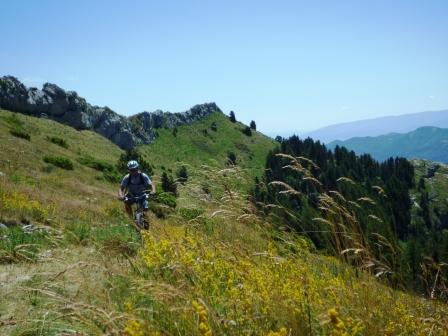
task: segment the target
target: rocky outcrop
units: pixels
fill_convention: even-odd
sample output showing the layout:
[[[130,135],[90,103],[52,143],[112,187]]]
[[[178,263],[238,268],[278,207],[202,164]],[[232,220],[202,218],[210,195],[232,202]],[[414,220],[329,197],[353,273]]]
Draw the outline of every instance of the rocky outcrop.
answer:
[[[74,91],[66,91],[54,84],[45,83],[41,90],[34,88],[28,88],[16,78],[11,76],[0,77],[0,107],[9,110],[39,117],[47,117],[80,130],[92,130],[109,139],[123,149],[129,149],[138,144],[149,143],[155,139],[155,128],[172,128],[197,121],[215,112],[221,112],[218,106],[214,103],[210,103],[198,105],[183,113],[172,113],[159,110],[152,112],[143,112],[130,117],[125,117],[106,107],[94,106],[88,103]]]

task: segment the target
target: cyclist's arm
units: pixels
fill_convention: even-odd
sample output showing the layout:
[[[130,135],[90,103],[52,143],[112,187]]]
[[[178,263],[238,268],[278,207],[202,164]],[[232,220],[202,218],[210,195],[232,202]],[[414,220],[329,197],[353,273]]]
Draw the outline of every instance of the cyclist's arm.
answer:
[[[122,181],[120,185],[120,189],[118,191],[118,196],[120,199],[124,197],[125,196],[125,192],[127,188],[126,189],[127,182],[127,178],[129,177],[125,176]]]

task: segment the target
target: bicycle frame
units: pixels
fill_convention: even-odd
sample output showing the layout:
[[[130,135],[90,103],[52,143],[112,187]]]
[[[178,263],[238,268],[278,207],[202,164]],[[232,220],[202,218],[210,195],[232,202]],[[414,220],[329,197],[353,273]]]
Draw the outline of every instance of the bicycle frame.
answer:
[[[131,200],[135,202],[131,204],[130,205],[132,208],[134,203],[136,204],[136,208],[137,209],[133,210],[134,223],[136,227],[139,231],[143,229],[146,230],[149,228],[149,224],[144,215],[143,209],[141,205],[141,200],[142,200],[149,197],[146,193],[142,195],[137,197],[125,197],[124,200],[125,202]]]

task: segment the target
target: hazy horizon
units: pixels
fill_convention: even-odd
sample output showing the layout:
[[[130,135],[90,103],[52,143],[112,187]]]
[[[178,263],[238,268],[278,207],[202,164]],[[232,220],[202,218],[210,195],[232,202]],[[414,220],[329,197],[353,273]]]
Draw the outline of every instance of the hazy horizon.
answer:
[[[55,83],[66,90],[74,90],[92,104],[109,107],[124,116],[158,109],[174,112],[184,111],[196,104],[214,101],[226,113],[233,109],[237,118],[247,124],[254,119],[260,131],[270,135],[300,134],[335,124],[394,115],[400,115],[448,108],[448,46],[446,42],[448,2],[435,0],[423,3],[410,3],[406,1],[363,3],[355,1],[278,1],[213,2],[193,1],[153,2],[139,1],[115,2],[82,0],[62,2],[51,0],[37,1],[0,2],[0,27],[5,33],[3,37],[4,52],[0,53],[0,75],[15,75],[28,86],[40,86],[45,82]]]

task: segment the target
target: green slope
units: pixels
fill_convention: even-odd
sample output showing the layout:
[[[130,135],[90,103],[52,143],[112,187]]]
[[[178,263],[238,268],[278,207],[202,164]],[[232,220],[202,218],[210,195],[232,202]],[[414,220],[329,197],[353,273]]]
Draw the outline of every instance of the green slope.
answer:
[[[444,129],[435,127],[421,127],[414,131],[403,134],[393,133],[376,137],[358,137],[343,141],[334,141],[328,144],[329,149],[333,149],[336,145],[343,146],[354,151],[359,155],[364,153],[368,153],[381,162],[389,157],[399,156],[409,158],[418,158],[440,162],[448,162],[448,129]]]
[[[8,229],[0,229],[0,335],[271,335],[394,335],[446,335],[448,310],[445,304],[416,297],[384,286],[372,276],[331,258],[312,253],[306,241],[291,232],[279,232],[273,229],[267,218],[259,216],[239,191],[246,191],[253,178],[264,170],[264,156],[276,143],[258,133],[249,138],[241,132],[242,124],[232,124],[223,114],[216,114],[196,124],[180,127],[175,137],[170,130],[159,130],[159,137],[154,143],[139,147],[155,170],[155,180],[165,171],[175,170],[178,165],[187,164],[193,180],[180,187],[178,206],[165,220],[151,215],[151,230],[142,237],[131,228],[120,203],[115,199],[117,185],[104,180],[102,173],[78,162],[79,157],[91,157],[113,165],[123,151],[97,134],[87,131],[78,131],[54,122],[0,111],[0,200],[0,220],[8,224]],[[64,170],[42,161],[48,155],[68,158],[73,162],[74,170]],[[227,167],[226,158],[228,151],[236,151],[237,168]],[[209,183],[211,192],[204,198],[194,181]],[[12,135],[10,131],[14,126],[30,136],[30,141]],[[68,149],[49,142],[46,137],[57,137],[66,141]],[[30,223],[39,229],[31,233],[22,233],[21,224]],[[217,123],[217,132],[209,129],[212,121]],[[222,185],[233,187],[227,191]]]
[[[170,169],[174,172],[181,165],[187,165],[190,174],[194,174],[201,166],[205,165],[224,168],[228,166],[228,153],[235,153],[237,166],[244,170],[245,180],[243,184],[247,187],[251,184],[255,176],[262,176],[267,153],[277,145],[276,141],[256,131],[252,131],[252,136],[245,135],[242,131],[245,127],[242,123],[231,123],[228,117],[221,113],[215,113],[200,121],[189,125],[179,126],[175,136],[172,129],[157,129],[158,137],[152,144],[140,146],[139,148],[153,166],[156,173],[160,175],[161,171]],[[216,126],[216,132],[212,128],[213,122]]]

